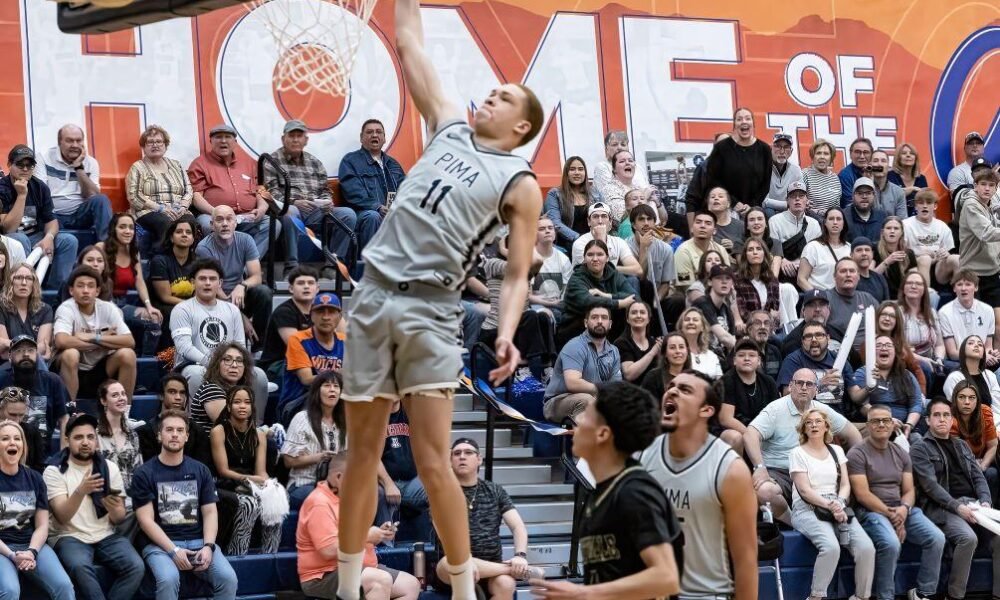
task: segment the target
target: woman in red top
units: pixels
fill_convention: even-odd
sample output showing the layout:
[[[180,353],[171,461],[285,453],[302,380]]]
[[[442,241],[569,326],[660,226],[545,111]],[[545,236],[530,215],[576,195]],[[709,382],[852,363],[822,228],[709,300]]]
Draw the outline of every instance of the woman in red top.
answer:
[[[146,321],[154,321],[158,323],[162,322],[162,313],[151,304],[151,299],[142,272],[136,237],[134,216],[128,213],[116,213],[109,224],[109,235],[106,241],[96,244],[104,249],[106,274],[113,284],[113,296],[116,303],[126,312],[125,316]],[[123,305],[124,296],[131,290],[137,291],[142,305],[131,310]]]
[[[992,493],[996,495],[1000,481],[1000,473],[994,463],[997,451],[998,437],[990,405],[981,403],[978,397],[978,388],[975,383],[967,379],[962,379],[955,387],[952,393],[952,402],[955,413],[951,434],[964,440],[970,447],[989,484]]]

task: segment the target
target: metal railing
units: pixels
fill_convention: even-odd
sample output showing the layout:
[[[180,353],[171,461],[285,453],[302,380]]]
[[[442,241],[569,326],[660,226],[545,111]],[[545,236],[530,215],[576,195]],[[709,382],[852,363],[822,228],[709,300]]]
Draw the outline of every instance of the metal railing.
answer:
[[[284,203],[279,207],[270,194],[265,195],[265,200],[267,204],[269,220],[268,231],[268,250],[266,258],[265,278],[269,287],[273,290],[275,286],[274,263],[277,222],[286,215],[290,205],[289,199],[291,194],[291,187],[289,175],[269,153],[262,153],[259,157],[257,163],[257,177],[258,185],[264,186],[266,165],[269,164],[282,183]]]
[[[572,455],[572,436],[562,436],[560,463],[568,476],[573,479],[574,491],[572,528],[570,544],[570,554],[568,564],[564,565],[564,575],[568,578],[581,578],[578,557],[582,507],[586,497],[585,493],[594,489],[588,480],[577,467]],[[498,418],[503,416],[495,402],[496,394],[483,392],[479,386],[490,384],[479,378],[478,373],[480,357],[488,358],[491,366],[497,364],[493,350],[483,343],[478,343],[473,346],[470,357],[470,367],[473,391],[486,405],[487,419],[484,461],[485,479],[492,480],[494,457],[494,433]],[[504,382],[503,402],[511,406],[513,390],[512,377]],[[560,425],[567,429],[574,429],[576,424],[572,417],[567,417]],[[519,420],[508,419],[512,423],[524,424]]]

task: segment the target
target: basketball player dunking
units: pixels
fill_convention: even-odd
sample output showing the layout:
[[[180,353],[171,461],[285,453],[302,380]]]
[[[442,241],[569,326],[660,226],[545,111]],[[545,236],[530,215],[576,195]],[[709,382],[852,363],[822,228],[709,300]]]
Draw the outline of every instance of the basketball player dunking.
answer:
[[[663,399],[664,431],[641,455],[640,462],[664,489],[681,523],[685,541],[684,568],[680,584],[680,600],[756,600],[758,593],[756,518],[757,504],[749,470],[729,445],[709,432],[709,421],[720,411],[721,399],[710,379],[690,369],[675,377],[668,386]]]
[[[573,454],[585,460],[597,483],[584,502],[580,533],[580,546],[583,557],[585,586],[564,581],[531,580],[533,595],[546,600],[642,600],[666,597],[677,593],[684,541],[670,504],[659,485],[631,456],[652,443],[660,429],[660,410],[658,401],[645,390],[627,382],[612,382],[599,387],[596,397],[577,418],[573,441]]]
[[[474,114],[474,128],[467,125],[465,109],[449,103],[424,48],[418,0],[395,0],[396,46],[406,84],[431,136],[423,154],[400,187],[385,221],[365,250],[365,274],[351,298],[348,316],[351,331],[346,343],[343,399],[347,400],[347,426],[351,449],[341,490],[338,596],[344,600],[358,600],[365,538],[376,512],[376,478],[392,401],[401,398],[413,432],[411,444],[419,476],[426,489],[451,576],[454,599],[475,599],[466,499],[450,466],[450,435],[454,392],[462,367],[460,290],[484,246],[504,222],[510,226],[507,273],[501,290],[498,334],[495,345],[499,367],[489,374],[496,383],[510,377],[521,359],[512,339],[527,297],[528,278],[541,203],[540,189],[526,160],[509,153],[537,136],[544,122],[541,104],[527,87],[508,83],[493,90]]]

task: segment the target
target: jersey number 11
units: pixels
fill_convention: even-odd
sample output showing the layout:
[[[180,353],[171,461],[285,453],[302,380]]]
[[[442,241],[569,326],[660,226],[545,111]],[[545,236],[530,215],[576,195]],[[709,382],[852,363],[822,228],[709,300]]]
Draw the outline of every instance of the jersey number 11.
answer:
[[[437,214],[438,207],[447,194],[452,189],[452,185],[444,185],[441,189],[436,198],[431,205],[430,210],[431,214]],[[431,187],[423,198],[420,204],[420,208],[425,209],[441,182],[441,179],[435,179],[432,183]]]

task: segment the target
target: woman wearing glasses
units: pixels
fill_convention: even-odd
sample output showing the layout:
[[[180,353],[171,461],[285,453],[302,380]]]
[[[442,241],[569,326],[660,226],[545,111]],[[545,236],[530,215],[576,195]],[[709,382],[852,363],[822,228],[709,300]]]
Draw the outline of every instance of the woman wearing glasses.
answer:
[[[126,175],[126,193],[132,213],[142,227],[148,231],[157,245],[162,240],[168,225],[189,212],[193,196],[193,190],[186,171],[179,161],[165,157],[171,139],[166,130],[157,125],[150,125],[140,136],[143,158],[133,164]]]
[[[209,360],[202,383],[192,398],[190,409],[192,427],[196,427],[202,431],[206,437],[210,437],[212,430],[224,408],[229,390],[237,385],[253,386],[254,372],[252,358],[245,348],[233,341],[218,346]]]
[[[25,263],[14,268],[9,284],[0,293],[0,346],[0,350],[7,351],[10,346],[10,341],[22,335],[32,336],[38,343],[39,368],[45,369],[45,362],[51,359],[54,315],[51,306],[43,302],[40,285],[33,269]]]
[[[908,437],[920,420],[923,411],[924,397],[916,378],[906,367],[905,363],[899,356],[899,352],[893,339],[888,336],[883,335],[876,337],[875,348],[874,387],[867,387],[866,378],[867,374],[866,367],[861,367],[854,372],[854,384],[863,391],[863,401],[862,412],[867,414],[867,407],[873,404],[885,405],[890,408],[897,433]]]

